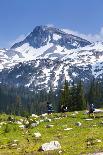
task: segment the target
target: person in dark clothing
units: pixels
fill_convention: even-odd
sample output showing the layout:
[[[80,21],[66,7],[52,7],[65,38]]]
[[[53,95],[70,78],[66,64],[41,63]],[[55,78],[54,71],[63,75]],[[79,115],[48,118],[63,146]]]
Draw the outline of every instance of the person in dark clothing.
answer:
[[[91,113],[95,119],[95,117],[94,113],[95,109],[94,104],[93,103],[89,105],[89,118]]]
[[[48,115],[52,113],[53,111],[52,103],[51,105],[48,101],[47,103],[47,107]]]
[[[65,116],[66,117],[67,116],[66,113],[68,109],[67,110],[67,106],[63,105],[61,105],[61,113],[65,114],[61,116]]]
[[[63,105],[61,105],[61,111],[62,113],[67,112],[67,106]]]

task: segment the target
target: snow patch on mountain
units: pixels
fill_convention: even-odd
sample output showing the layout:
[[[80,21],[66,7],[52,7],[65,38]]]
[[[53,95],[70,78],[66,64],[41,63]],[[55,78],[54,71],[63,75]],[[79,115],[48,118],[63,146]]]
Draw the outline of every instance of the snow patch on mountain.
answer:
[[[23,61],[27,61],[36,59],[36,58],[42,54],[49,48],[53,46],[53,45],[54,44],[50,43],[46,45],[41,47],[42,48],[36,48],[38,49],[34,48],[27,43],[26,43],[20,47],[16,48],[15,50],[20,52],[21,54],[22,52],[23,60]]]
[[[54,88],[55,87],[59,86],[58,85],[58,80],[60,79],[59,75],[60,77],[60,73],[61,75],[63,71],[63,64],[62,64],[56,68],[55,73]]]
[[[62,37],[60,35],[54,34],[53,33],[53,38],[54,40],[58,40]]]
[[[46,89],[50,87],[51,85],[55,89],[63,83],[65,78],[70,82],[79,80],[80,79],[87,82],[94,77],[95,78],[103,80],[103,42],[90,43],[90,42],[77,36],[75,36],[71,34],[65,33],[64,31],[57,29],[53,27],[39,26],[37,26],[24,40],[20,42],[13,45],[11,49],[0,49],[0,82],[5,80],[5,83],[8,83],[16,85],[22,85],[28,87],[32,89],[39,89],[39,90],[44,88]]]

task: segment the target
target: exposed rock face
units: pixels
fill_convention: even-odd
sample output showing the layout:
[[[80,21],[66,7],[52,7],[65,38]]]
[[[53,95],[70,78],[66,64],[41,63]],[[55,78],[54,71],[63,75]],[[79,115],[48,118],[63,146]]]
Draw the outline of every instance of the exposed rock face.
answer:
[[[103,81],[103,42],[97,42],[92,44],[88,41],[77,36],[70,34],[66,33],[62,30],[53,27],[41,26],[37,26],[24,40],[20,42],[13,45],[10,50],[4,49],[0,49],[0,83],[4,83],[15,86],[23,86],[28,87],[32,90],[39,90],[44,89],[49,90],[52,85],[52,89],[59,89],[63,84],[66,77],[69,83],[75,82],[81,79],[85,84],[89,84],[90,80],[94,78],[100,81]]]
[[[86,40],[79,37],[75,36],[71,34],[68,34],[59,29],[53,27],[41,26],[37,26],[24,40],[18,43],[14,44],[11,48],[12,49],[14,49],[21,46],[26,43],[29,43],[29,45],[35,48],[40,48],[41,46],[45,46],[48,42],[52,43],[56,45],[65,46],[67,49],[76,48],[79,46],[83,47],[87,45],[92,44],[90,42]]]

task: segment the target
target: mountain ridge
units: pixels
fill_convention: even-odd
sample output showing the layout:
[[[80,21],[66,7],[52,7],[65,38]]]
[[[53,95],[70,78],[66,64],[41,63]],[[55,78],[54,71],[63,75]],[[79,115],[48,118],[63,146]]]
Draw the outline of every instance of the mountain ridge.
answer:
[[[71,34],[69,34],[60,29],[54,28],[55,27],[41,26],[36,26],[32,32],[22,41],[13,45],[11,48],[11,49],[15,48],[14,49],[19,46],[23,45],[24,43],[28,43],[35,48],[41,48],[39,47],[45,45],[45,43],[47,43],[47,41],[50,41],[52,44],[52,42],[58,44],[60,43],[61,46],[64,46],[64,43],[56,42],[54,42],[55,38],[53,41],[53,34],[56,34],[66,39],[69,39],[65,41],[73,41],[73,39],[74,39],[80,42],[80,41],[84,42],[80,44],[83,46],[82,44],[84,43],[84,46],[92,43],[90,43],[90,42],[77,36],[75,36]],[[45,42],[44,38],[45,39],[47,39],[46,42]],[[61,40],[59,39],[61,38],[57,39],[57,40]],[[39,46],[38,44],[39,41]],[[33,41],[34,39],[34,43]],[[50,37],[52,38],[49,38]],[[75,49],[75,46],[74,47]]]
[[[90,42],[77,36],[71,35],[73,34],[68,34],[59,29],[53,27],[41,26],[36,26],[33,31],[22,41],[13,45],[9,50],[4,49],[0,50],[0,63],[1,61],[0,68],[0,82],[9,83],[19,86],[24,85],[25,87],[29,87],[32,89],[44,89],[42,88],[49,89],[52,85],[53,89],[56,89],[63,84],[65,78],[67,79],[70,84],[73,81],[77,82],[76,81],[81,79],[84,83],[87,83],[93,78],[97,79],[101,81],[103,78],[103,42],[90,43]]]

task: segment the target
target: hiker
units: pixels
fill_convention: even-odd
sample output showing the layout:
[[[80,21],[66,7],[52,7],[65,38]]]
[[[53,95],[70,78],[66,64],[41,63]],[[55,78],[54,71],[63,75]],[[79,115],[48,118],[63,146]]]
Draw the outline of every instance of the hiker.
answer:
[[[47,107],[48,115],[52,113],[53,111],[52,103],[51,105],[48,101],[47,103]]]
[[[66,112],[67,112],[68,109],[66,105],[61,105],[61,113],[63,113],[65,114],[63,116],[67,116],[65,113]]]
[[[63,105],[61,105],[61,111],[62,113],[67,112],[67,106]]]
[[[94,104],[92,103],[93,104],[89,104],[89,118],[91,113],[95,119],[94,110],[95,112]]]

